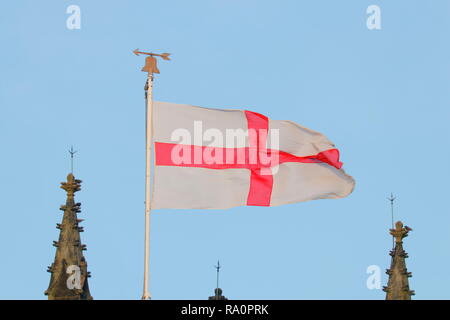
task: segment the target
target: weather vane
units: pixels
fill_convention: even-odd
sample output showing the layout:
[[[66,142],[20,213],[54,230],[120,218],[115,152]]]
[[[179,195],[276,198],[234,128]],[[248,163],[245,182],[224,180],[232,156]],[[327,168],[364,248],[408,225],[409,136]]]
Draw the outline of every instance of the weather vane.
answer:
[[[77,152],[78,151],[74,151],[73,146],[70,147],[72,148],[68,151],[71,157],[71,172],[73,175],[73,168],[74,156]]]
[[[165,60],[170,60],[169,55],[170,57],[170,53],[166,53],[158,54],[150,52],[142,52],[138,50],[140,49],[134,49],[133,53],[138,56],[142,54],[149,56],[146,58],[145,65],[142,69],[141,71],[148,72],[150,76],[154,73],[160,74],[158,67],[157,69],[157,59],[154,57],[160,57]]]

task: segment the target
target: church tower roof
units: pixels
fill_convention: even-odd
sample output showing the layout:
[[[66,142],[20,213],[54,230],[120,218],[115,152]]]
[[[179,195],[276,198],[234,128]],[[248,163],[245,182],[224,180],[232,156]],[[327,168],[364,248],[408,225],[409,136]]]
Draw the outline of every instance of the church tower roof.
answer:
[[[58,241],[53,241],[53,245],[57,248],[54,261],[47,271],[51,273],[50,283],[48,288],[45,292],[49,300],[92,300],[89,290],[88,281],[90,274],[87,270],[87,263],[83,255],[83,251],[86,250],[86,246],[81,244],[80,233],[84,229],[78,224],[84,220],[77,219],[77,213],[81,212],[80,207],[81,203],[75,203],[74,196],[75,192],[80,191],[82,181],[77,179],[70,173],[67,177],[67,181],[61,183],[61,188],[67,192],[67,197],[66,204],[59,209],[64,212],[61,224],[56,225],[60,232]]]
[[[386,293],[386,300],[411,300],[411,296],[414,295],[414,291],[410,290],[408,278],[412,276],[411,272],[407,271],[405,259],[409,257],[403,248],[403,238],[408,237],[408,232],[412,230],[412,229],[406,226],[404,227],[402,222],[398,221],[395,225],[395,229],[390,229],[390,234],[395,238],[395,246],[391,252],[390,250],[390,255],[392,256],[390,269],[387,269],[386,272],[389,276],[388,285],[382,288]]]

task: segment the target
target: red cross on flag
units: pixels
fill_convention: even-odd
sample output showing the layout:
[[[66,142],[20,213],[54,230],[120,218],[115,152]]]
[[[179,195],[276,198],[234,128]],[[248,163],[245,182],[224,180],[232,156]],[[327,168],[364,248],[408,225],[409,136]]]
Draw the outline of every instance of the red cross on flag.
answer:
[[[352,192],[355,184],[353,178],[345,173],[339,160],[339,151],[324,135],[289,121],[270,120],[265,116],[251,111],[216,109],[162,102],[153,102],[153,127],[155,170],[152,203],[152,209],[170,208],[175,209],[223,209],[238,206],[250,205],[255,206],[273,206],[310,200],[340,198],[345,197]]]

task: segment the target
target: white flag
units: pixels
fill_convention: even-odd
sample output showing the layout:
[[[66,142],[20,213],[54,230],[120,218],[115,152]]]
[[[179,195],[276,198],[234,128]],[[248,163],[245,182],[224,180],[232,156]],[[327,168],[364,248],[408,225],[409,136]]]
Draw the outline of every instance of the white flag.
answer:
[[[223,209],[243,205],[272,206],[317,199],[341,198],[350,194],[354,187],[355,181],[341,169],[342,164],[339,160],[339,152],[332,143],[322,134],[303,127],[293,122],[287,121],[271,120],[258,113],[242,110],[209,109],[200,107],[162,102],[153,102],[153,130],[155,157],[155,169],[152,208],[197,209]]]

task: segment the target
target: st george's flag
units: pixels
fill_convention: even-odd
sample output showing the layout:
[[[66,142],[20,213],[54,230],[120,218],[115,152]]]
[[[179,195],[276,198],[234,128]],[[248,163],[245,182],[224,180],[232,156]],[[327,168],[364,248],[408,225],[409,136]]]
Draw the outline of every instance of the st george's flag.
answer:
[[[176,209],[222,209],[240,206],[273,206],[318,199],[330,199],[346,197],[354,190],[355,180],[345,173],[340,162],[338,149],[321,133],[308,129],[290,121],[272,120],[261,114],[244,110],[213,109],[195,106],[154,101],[153,108],[154,169],[153,193],[151,207],[155,209],[171,208]]]

